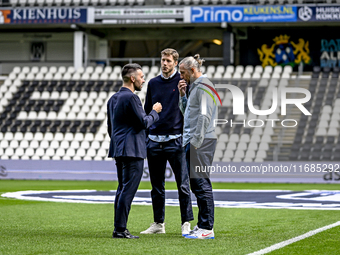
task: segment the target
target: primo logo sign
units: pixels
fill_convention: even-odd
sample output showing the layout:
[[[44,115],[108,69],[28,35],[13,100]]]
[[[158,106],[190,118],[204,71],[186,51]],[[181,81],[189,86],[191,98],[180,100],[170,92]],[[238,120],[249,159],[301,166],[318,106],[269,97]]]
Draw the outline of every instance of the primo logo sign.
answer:
[[[270,115],[276,111],[278,104],[279,98],[281,102],[281,115],[287,115],[287,105],[294,105],[305,115],[311,115],[311,113],[302,105],[311,99],[311,93],[307,89],[301,88],[282,88],[280,91],[280,96],[278,96],[278,89],[273,87],[272,94],[272,104],[270,109],[264,109],[260,110],[255,108],[252,99],[253,91],[252,87],[248,88],[247,101],[249,110],[252,114],[263,116]],[[234,85],[228,84],[220,84],[215,86],[217,88],[222,88],[227,89],[231,92],[233,101],[233,115],[245,115],[244,107],[245,101],[245,97],[241,89]],[[207,97],[205,92],[202,97],[202,114],[206,116],[207,110]],[[282,125],[286,127],[294,127],[298,124],[296,120],[291,119],[289,120],[283,120]],[[302,98],[297,98],[291,99],[286,97],[288,93],[302,94],[305,96]],[[214,119],[214,126],[221,124],[227,124],[229,120],[221,119]],[[207,86],[218,98],[222,106],[221,100],[215,89],[208,85],[203,83],[200,84]],[[291,121],[295,122],[295,126],[285,126],[283,123],[286,121]],[[206,89],[200,88],[209,94],[209,96],[213,98],[215,105],[217,105],[213,95],[208,91]],[[260,121],[264,121],[259,119],[254,120],[249,120],[247,124],[252,127],[261,127],[259,126],[250,125],[249,122]],[[274,126],[274,122],[280,120],[276,119],[268,119],[268,121],[272,121],[272,126]],[[243,123],[245,126],[245,119]],[[234,124],[240,124],[239,122]]]
[[[243,8],[241,7],[231,7],[227,8],[223,7],[193,7],[191,10],[191,22],[195,23],[198,22],[241,22],[243,18]]]
[[[295,6],[278,5],[260,6],[262,5],[251,6],[215,6],[209,7],[205,6],[201,7],[184,7],[184,21],[190,23],[217,23],[226,22],[230,23],[253,22],[296,22],[297,19],[296,8]]]

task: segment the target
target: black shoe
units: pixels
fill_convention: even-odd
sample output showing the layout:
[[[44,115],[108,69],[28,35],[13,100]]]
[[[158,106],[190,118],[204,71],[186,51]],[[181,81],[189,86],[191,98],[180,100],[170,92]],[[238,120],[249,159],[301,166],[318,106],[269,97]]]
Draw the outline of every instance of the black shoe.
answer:
[[[113,231],[113,233],[112,237],[115,238],[121,238],[134,239],[138,239],[139,237],[140,236],[135,236],[130,234],[130,233],[127,229],[123,232],[121,232]]]

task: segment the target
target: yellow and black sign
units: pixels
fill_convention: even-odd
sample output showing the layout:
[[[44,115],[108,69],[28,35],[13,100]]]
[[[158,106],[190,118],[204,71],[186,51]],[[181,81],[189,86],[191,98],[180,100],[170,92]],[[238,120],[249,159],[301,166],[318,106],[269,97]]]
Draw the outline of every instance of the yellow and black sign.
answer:
[[[290,40],[290,36],[286,35],[281,35],[274,38],[273,41],[274,43],[270,45],[264,44],[259,48],[257,50],[261,62],[263,67],[270,65],[270,66],[283,65],[281,66],[290,65],[294,67],[302,62],[305,64],[310,64],[311,60],[309,46],[309,42],[302,38],[297,39],[296,44],[294,41]]]

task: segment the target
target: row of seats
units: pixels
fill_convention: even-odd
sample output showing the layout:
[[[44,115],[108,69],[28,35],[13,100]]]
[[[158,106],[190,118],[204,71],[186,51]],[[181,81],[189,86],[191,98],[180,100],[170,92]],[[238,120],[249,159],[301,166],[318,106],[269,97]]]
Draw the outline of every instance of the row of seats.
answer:
[[[307,161],[311,160],[316,161],[336,161],[340,159],[339,155],[340,138],[339,134],[340,120],[340,107],[339,72],[339,67],[330,68],[328,67],[322,68],[315,66],[310,80],[308,89],[311,93],[312,97],[310,101],[304,105],[312,114],[312,116],[308,117],[304,115],[301,116],[298,127],[296,131],[294,142],[291,147],[290,152],[289,159],[294,160]]]
[[[24,75],[33,74],[54,74],[58,73],[63,74],[68,73],[72,74],[77,73],[81,74],[86,73],[90,74],[95,73],[99,74],[104,73],[110,74],[113,73],[119,74],[121,71],[121,66],[114,66],[116,67],[106,66],[105,68],[102,66],[95,66],[97,67],[89,66],[85,68],[83,67],[76,69],[72,66],[67,66],[69,67],[62,66],[58,67],[54,66],[48,67],[44,66],[40,67],[36,66],[29,67],[31,66],[17,67],[19,66],[15,67],[14,67],[13,71],[10,73],[9,78],[12,80],[11,75],[17,76],[20,74],[26,74]]]
[[[8,5],[15,7],[20,6],[20,7],[29,6],[127,6],[125,5],[131,6],[138,5],[136,6],[141,6],[145,4],[145,0],[10,0],[8,4],[4,4],[3,2],[3,6]]]
[[[258,116],[250,112],[245,103],[245,115],[233,115],[232,101],[232,95],[228,90],[219,88],[217,90],[222,100],[222,106],[219,107],[218,118],[224,120],[228,120],[227,125],[219,124],[216,128],[216,133],[218,136],[218,141],[214,158],[215,161],[230,162],[262,162],[266,160],[268,156],[267,152],[270,148],[270,144],[274,134],[274,130],[271,122],[266,122],[265,118],[277,119],[280,112],[280,106],[278,106],[275,112],[269,116]],[[271,97],[272,89],[278,87],[284,87],[288,85],[287,79],[282,79],[283,82],[273,79],[250,80],[239,79],[223,80],[223,83],[230,83],[238,87],[243,91],[247,91],[248,88],[252,88],[253,94],[253,103],[256,109],[267,109],[272,100]],[[238,66],[235,68],[227,67],[225,71],[232,74],[239,72],[241,73],[245,72],[249,73],[258,72],[273,72],[273,68],[266,68],[265,70],[260,66],[253,67],[251,66],[242,67]],[[248,121],[251,120],[252,125],[259,126],[255,128],[250,127]],[[276,72],[284,70],[276,68]]]
[[[82,74],[77,72],[77,73],[70,74],[72,73],[65,73],[63,74],[59,73],[53,74],[49,73],[45,74],[39,73],[35,75],[34,73],[28,73],[27,76],[23,73],[21,73],[15,78],[22,80],[27,80],[31,81],[35,80],[39,81],[44,80],[50,81],[51,80],[58,80],[56,81],[63,80],[85,80],[83,81],[92,80],[104,80],[102,81],[111,80],[116,80],[120,78],[120,74],[113,73],[109,74],[104,72],[102,73],[94,73],[90,74],[88,73],[84,73]],[[10,78],[13,78],[13,74],[12,77]]]
[[[76,81],[80,80],[85,81],[92,80],[90,81],[102,80],[100,81],[115,80],[119,80],[120,78],[121,67],[117,66],[113,68],[109,66],[104,68],[101,66],[94,67],[90,66],[86,68],[80,67],[76,71],[74,67],[68,67],[62,66],[58,68],[54,66],[50,67],[51,68],[43,67],[39,68],[34,66],[31,68],[27,66],[22,68],[16,66],[13,70],[9,75],[7,80],[5,81],[5,85],[10,85],[11,81],[18,79],[20,80],[33,81],[40,81],[44,80],[49,81],[53,80],[58,81],[62,80],[65,81],[73,80]]]
[[[313,78],[312,83],[316,81],[319,77],[324,79],[322,79],[322,81],[326,81],[329,78],[333,78],[331,79],[337,78],[339,77],[340,69],[340,67],[332,67],[334,68],[326,67],[322,68],[318,66],[315,66],[313,67],[312,80]],[[325,83],[324,85],[326,85]]]
[[[146,4],[145,0],[10,0],[8,1],[3,1],[1,6],[11,6],[15,7],[18,6],[132,6],[137,5],[141,6]],[[186,6],[191,5],[266,5],[281,4],[279,5],[288,4],[325,4],[340,3],[340,0],[276,0],[272,1],[268,0],[165,0],[161,0],[155,5],[173,5],[177,6],[184,5]]]
[[[115,80],[120,78],[121,66],[110,67],[110,66],[104,68],[101,66],[94,67],[90,66],[86,68],[80,67],[76,71],[74,67],[68,67],[62,66],[58,68],[54,66],[50,67],[51,68],[43,67],[39,68],[34,66],[31,68],[27,66],[22,68],[18,67],[15,67],[8,77],[12,80],[16,79],[25,80]],[[207,67],[203,66],[200,70],[210,78],[215,79],[282,79],[288,79],[293,71],[291,66],[276,66],[274,67],[268,66],[264,68],[259,65],[254,67],[249,65],[245,67],[239,65],[235,67],[233,66],[227,66],[219,65],[215,67],[214,65],[208,65]],[[156,66],[141,66],[147,81],[160,74],[160,67]]]
[[[270,4],[268,5],[279,4],[312,4],[333,3],[339,3],[340,1],[334,0],[336,1],[330,0],[272,0],[274,1],[268,0],[164,0],[165,5],[263,5]]]
[[[264,68],[259,65],[254,67],[249,65],[245,67],[239,65],[235,67],[233,66],[227,66],[224,70],[224,66],[218,66],[215,69],[214,66],[209,67],[205,70],[208,77],[215,79],[272,79],[270,78],[277,79],[289,79],[291,74],[293,70],[291,66],[285,66],[284,68],[281,66],[275,66],[274,68],[271,66],[267,66]]]
[[[340,118],[340,98],[336,98],[334,105],[334,108],[329,105],[324,106],[322,109],[321,114],[318,125],[316,131],[316,135],[319,136],[336,136],[339,134],[338,130],[340,126],[339,124]]]
[[[311,144],[306,144],[301,147],[301,145],[293,145],[291,149],[290,156],[290,160],[297,160],[306,161],[310,160],[317,161],[331,161],[329,160],[339,161],[340,159],[340,143],[334,143],[334,137],[328,137],[333,139],[328,144],[328,140],[325,144],[321,142],[320,143],[316,142],[315,144],[309,145]],[[318,136],[316,140],[320,140],[318,138],[322,141],[324,140],[323,137],[319,137]]]
[[[51,159],[60,160],[103,160],[107,159],[107,154],[109,145],[109,141],[106,136],[106,130],[103,134],[100,130],[96,135],[89,133],[84,134],[80,133],[75,134],[69,133],[53,133],[49,132],[43,133],[39,132],[33,133],[29,132],[23,133],[18,131],[14,134],[10,132],[0,133],[0,151],[1,159],[40,159],[47,160]]]

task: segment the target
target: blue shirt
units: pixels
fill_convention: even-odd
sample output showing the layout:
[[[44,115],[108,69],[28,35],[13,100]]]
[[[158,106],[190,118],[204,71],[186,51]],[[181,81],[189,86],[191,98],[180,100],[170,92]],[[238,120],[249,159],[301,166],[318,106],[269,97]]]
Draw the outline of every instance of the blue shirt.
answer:
[[[173,73],[168,77],[166,77],[168,78],[164,77],[163,73],[161,73],[161,77],[166,80],[169,79],[170,79],[176,75],[177,71],[176,68]]]

